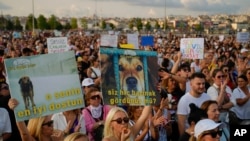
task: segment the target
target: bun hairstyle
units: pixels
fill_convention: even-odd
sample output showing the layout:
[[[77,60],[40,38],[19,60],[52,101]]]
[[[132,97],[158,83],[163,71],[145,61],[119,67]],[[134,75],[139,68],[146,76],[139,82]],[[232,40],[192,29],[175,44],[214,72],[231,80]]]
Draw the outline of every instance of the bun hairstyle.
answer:
[[[194,122],[195,124],[200,120],[204,118],[208,118],[208,117],[205,111],[196,106],[194,103],[190,103],[192,104],[189,104],[190,109],[190,113],[188,117],[188,123],[191,124],[191,122]]]

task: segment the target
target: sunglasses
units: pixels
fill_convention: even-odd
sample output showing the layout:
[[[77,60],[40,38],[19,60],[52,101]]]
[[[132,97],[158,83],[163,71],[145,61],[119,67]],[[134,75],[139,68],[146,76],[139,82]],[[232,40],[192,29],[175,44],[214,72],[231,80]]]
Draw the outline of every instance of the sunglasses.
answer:
[[[129,118],[127,117],[123,117],[125,118],[120,118],[113,120],[112,121],[112,122],[115,121],[119,124],[122,124],[122,122],[127,123],[129,122]]]
[[[101,99],[100,95],[93,95],[95,96],[91,96],[90,99],[94,100],[98,99]]]
[[[227,68],[226,70],[225,68],[224,72],[228,72]]]
[[[187,69],[183,69],[184,72],[189,72],[191,70]]]
[[[218,130],[220,131],[211,131],[207,133],[206,132],[203,136],[207,135],[211,135],[213,137],[211,138],[216,138],[218,134],[220,137],[222,134],[222,130]]]
[[[45,123],[42,124],[42,126],[46,126],[46,125],[50,127],[53,125],[53,120],[49,121]]]
[[[226,76],[222,75],[217,76],[218,79],[224,78]]]
[[[6,87],[2,87],[1,90],[3,89],[8,90],[9,89],[8,86],[4,86]]]

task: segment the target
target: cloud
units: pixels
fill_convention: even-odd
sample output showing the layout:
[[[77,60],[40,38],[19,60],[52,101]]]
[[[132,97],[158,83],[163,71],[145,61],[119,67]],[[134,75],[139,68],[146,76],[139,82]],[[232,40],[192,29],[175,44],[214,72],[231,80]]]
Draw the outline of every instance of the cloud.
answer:
[[[0,2],[0,10],[7,10],[11,9],[11,7],[7,5],[6,5],[2,2]]]

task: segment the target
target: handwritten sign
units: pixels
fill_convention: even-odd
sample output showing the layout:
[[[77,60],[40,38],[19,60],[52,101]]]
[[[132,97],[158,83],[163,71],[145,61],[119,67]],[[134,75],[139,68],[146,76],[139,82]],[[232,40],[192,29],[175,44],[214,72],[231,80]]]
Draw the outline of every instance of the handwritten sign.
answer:
[[[204,38],[183,38],[181,39],[180,48],[182,55],[183,58],[192,59],[203,59],[204,57]]]
[[[12,98],[18,99],[19,105],[14,109],[15,116],[17,121],[27,120],[31,118],[39,117],[69,110],[80,108],[84,107],[84,102],[83,98],[82,91],[79,81],[79,77],[76,64],[74,52],[70,51],[68,52],[42,55],[30,56],[19,58],[5,59],[5,69],[6,69],[9,82],[9,86]]]
[[[237,38],[236,38],[238,42],[245,43],[243,42],[248,42],[249,40],[249,33],[247,32],[238,32],[237,34]]]
[[[139,49],[139,43],[138,38],[138,34],[127,34],[127,40],[128,44],[133,44],[134,45],[134,49]]]
[[[103,46],[113,47],[117,47],[118,43],[118,36],[116,35],[101,35],[101,41],[100,45]]]
[[[68,51],[67,37],[58,37],[54,38],[47,38],[48,52],[49,53],[59,53],[63,52]]]
[[[141,45],[144,46],[153,46],[154,44],[154,37],[152,36],[142,36],[141,39]]]

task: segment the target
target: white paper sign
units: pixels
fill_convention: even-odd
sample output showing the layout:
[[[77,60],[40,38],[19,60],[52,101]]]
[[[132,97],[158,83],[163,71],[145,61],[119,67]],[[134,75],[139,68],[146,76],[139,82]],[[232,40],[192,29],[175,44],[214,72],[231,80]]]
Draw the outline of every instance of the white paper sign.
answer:
[[[244,42],[242,43],[247,42],[249,41],[249,33],[247,32],[238,32],[237,35],[237,41],[240,42]]]
[[[221,43],[224,39],[224,35],[219,35],[219,40]]]
[[[59,53],[63,52],[68,51],[67,37],[59,37],[55,38],[47,38],[48,52],[49,53]]]
[[[204,38],[183,38],[181,39],[180,48],[182,55],[183,58],[192,59],[203,59],[204,57]]]
[[[128,44],[133,44],[134,45],[134,49],[139,49],[139,43],[138,38],[138,34],[127,34],[127,40]]]
[[[118,43],[118,36],[116,35],[101,35],[101,46],[113,47],[117,47]]]

